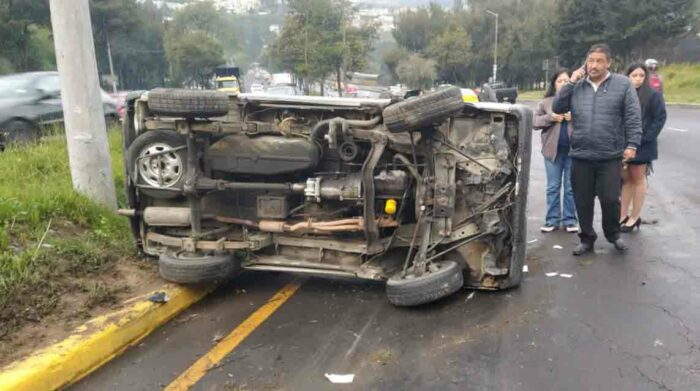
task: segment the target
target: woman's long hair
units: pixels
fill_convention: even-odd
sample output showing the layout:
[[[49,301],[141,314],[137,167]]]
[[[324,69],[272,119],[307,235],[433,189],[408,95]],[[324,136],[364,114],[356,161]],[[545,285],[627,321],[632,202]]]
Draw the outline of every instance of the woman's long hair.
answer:
[[[554,96],[556,93],[556,81],[559,77],[561,74],[566,73],[570,78],[571,74],[571,71],[567,68],[559,68],[552,76],[547,90],[545,94],[545,98]]]
[[[638,69],[642,69],[645,73],[645,77],[644,81],[641,86],[637,88],[637,92],[641,108],[642,113],[644,113],[648,105],[652,95],[653,95],[653,91],[650,85],[649,80],[649,73],[648,69],[644,64],[638,63],[633,63],[628,66],[626,73],[628,77],[634,70]]]

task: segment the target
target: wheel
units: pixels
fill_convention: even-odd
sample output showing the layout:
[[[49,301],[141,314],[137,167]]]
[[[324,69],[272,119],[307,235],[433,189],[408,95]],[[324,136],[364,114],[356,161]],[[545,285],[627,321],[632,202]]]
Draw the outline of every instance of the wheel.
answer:
[[[405,100],[387,107],[383,112],[384,124],[389,131],[396,133],[417,130],[436,124],[453,115],[461,111],[464,106],[461,90],[456,87],[450,87],[419,97]]]
[[[185,147],[186,141],[185,137],[169,130],[156,130],[144,133],[137,137],[128,148],[127,155],[128,172],[136,185],[146,185],[150,188],[139,187],[139,191],[154,198],[165,199],[171,199],[180,196],[186,179],[187,165],[187,155]]]
[[[20,120],[13,120],[1,126],[0,127],[0,144],[2,144],[1,149],[12,145],[21,146],[28,145],[36,142],[40,137],[40,130],[35,124]]]
[[[195,254],[189,254],[179,251],[169,251],[159,256],[159,272],[162,278],[168,281],[183,284],[199,284],[221,282],[231,278],[241,270],[240,261],[232,254],[207,255]]]
[[[427,272],[420,276],[408,274],[403,278],[400,273],[392,277],[387,281],[386,288],[386,293],[389,301],[396,306],[415,306],[435,301],[448,296],[459,290],[463,285],[463,279],[462,270],[455,261],[442,261],[434,264],[436,270]]]
[[[201,118],[218,117],[226,115],[229,110],[229,99],[227,95],[216,91],[198,90],[157,88],[148,92],[148,107],[151,112],[158,115],[194,118]]]

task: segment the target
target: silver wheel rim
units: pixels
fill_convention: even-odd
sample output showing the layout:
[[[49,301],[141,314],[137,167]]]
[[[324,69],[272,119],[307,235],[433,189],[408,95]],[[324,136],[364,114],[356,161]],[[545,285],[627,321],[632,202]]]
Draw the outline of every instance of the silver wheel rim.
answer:
[[[139,175],[149,186],[161,188],[166,188],[174,186],[181,178],[183,174],[183,163],[178,153],[174,152],[167,152],[173,149],[170,145],[163,143],[155,143],[149,145],[143,149],[139,156],[137,163]]]

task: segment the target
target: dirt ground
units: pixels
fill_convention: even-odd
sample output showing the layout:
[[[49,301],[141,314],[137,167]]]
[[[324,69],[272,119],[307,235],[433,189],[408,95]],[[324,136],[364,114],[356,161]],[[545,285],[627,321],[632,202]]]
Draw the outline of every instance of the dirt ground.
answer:
[[[51,282],[54,300],[52,309],[46,315],[33,317],[31,308],[26,308],[26,316],[16,319],[11,330],[4,334],[0,331],[0,368],[37,350],[58,342],[70,335],[72,330],[89,319],[120,308],[125,300],[154,290],[163,285],[163,280],[158,276],[156,262],[136,258],[124,258],[106,265],[97,272],[80,277],[62,276]]]

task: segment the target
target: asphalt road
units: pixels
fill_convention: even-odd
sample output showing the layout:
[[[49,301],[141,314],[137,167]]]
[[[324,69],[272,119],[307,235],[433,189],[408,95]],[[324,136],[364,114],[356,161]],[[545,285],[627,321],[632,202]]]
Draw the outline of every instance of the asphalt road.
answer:
[[[413,309],[396,309],[386,301],[381,284],[267,273],[248,273],[219,290],[75,386],[71,390],[157,390],[169,385],[234,329],[251,332],[211,370],[197,378],[192,390],[312,390],[353,389],[386,390],[420,389],[465,390],[700,390],[700,265],[698,261],[700,222],[700,110],[669,108],[669,121],[660,138],[660,157],[651,180],[647,208],[642,217],[657,224],[643,225],[640,232],[628,235],[631,252],[619,257],[607,243],[599,241],[596,255],[576,259],[570,253],[577,236],[560,232],[544,235],[537,230],[544,217],[544,176],[539,137],[535,137],[528,219],[528,271],[520,288],[496,293],[463,291],[434,305]],[[301,287],[261,323],[240,325],[290,281]],[[352,385],[332,385],[325,377],[326,373],[355,375]],[[573,274],[572,278],[546,277],[547,271]]]

